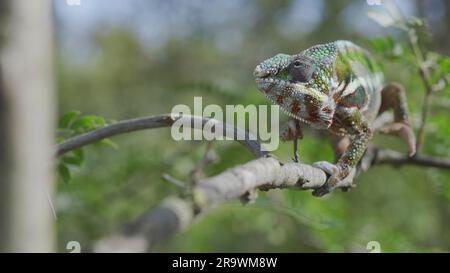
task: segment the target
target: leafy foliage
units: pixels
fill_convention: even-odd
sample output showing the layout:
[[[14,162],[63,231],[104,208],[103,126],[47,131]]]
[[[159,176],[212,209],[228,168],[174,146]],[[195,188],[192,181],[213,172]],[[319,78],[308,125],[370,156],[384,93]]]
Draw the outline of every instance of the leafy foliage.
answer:
[[[55,141],[59,144],[70,138],[107,125],[107,123],[103,117],[92,115],[88,115],[82,116],[80,111],[69,111],[60,117],[58,124],[58,131],[59,135]],[[81,167],[84,161],[84,151],[82,147],[69,152],[59,157],[58,168],[59,178],[65,182],[69,182],[72,176],[71,171],[71,167]],[[100,143],[116,149],[119,147],[114,142],[106,138],[99,141]]]
[[[390,7],[390,14],[385,14],[378,11],[371,11],[368,15],[378,23],[385,27],[393,27],[402,31],[409,38],[405,41],[395,40],[392,36],[388,35],[379,38],[375,38],[368,41],[370,47],[374,53],[383,58],[383,63],[394,62],[399,62],[406,67],[415,69],[416,73],[424,69],[431,71],[426,80],[434,87],[433,90],[438,91],[448,90],[450,77],[450,57],[429,50],[425,46],[428,38],[427,24],[421,19],[416,17],[406,18],[401,15],[397,7]]]

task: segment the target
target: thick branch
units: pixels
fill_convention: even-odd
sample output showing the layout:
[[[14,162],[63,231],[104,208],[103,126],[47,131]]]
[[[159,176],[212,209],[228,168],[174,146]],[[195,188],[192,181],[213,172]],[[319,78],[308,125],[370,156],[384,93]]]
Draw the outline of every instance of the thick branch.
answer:
[[[100,241],[94,246],[94,251],[101,252],[117,251],[122,252],[126,251],[139,252],[145,251],[151,246],[176,232],[186,228],[203,212],[226,201],[237,199],[246,194],[259,188],[267,189],[282,188],[305,189],[319,188],[326,182],[326,174],[321,170],[305,164],[295,163],[289,163],[282,165],[277,159],[270,157],[263,157],[225,171],[215,176],[200,181],[193,189],[193,200],[188,200],[175,197],[169,197],[158,207],[145,213],[133,223],[125,227],[122,233],[111,236]]]
[[[94,250],[99,252],[108,251],[120,251],[144,252],[156,243],[187,227],[204,212],[224,202],[238,199],[245,195],[258,189],[264,190],[289,188],[298,190],[317,189],[325,183],[327,176],[323,171],[309,165],[291,162],[284,164],[272,157],[263,157],[227,170],[215,176],[200,181],[193,189],[193,200],[183,199],[176,197],[169,197],[158,207],[145,213],[134,222],[126,227],[121,233],[106,238],[100,241],[94,246]],[[425,156],[408,157],[396,151],[371,147],[362,161],[371,161],[371,165],[378,164],[404,165],[408,164],[435,167],[445,169],[450,169],[450,159]]]
[[[58,145],[56,155],[59,156],[70,151],[92,143],[94,143],[102,139],[121,134],[147,129],[166,127],[170,127],[177,121],[185,121],[184,124],[188,124],[195,129],[203,129],[196,126],[203,126],[207,123],[215,125],[216,130],[222,130],[223,136],[234,137],[238,142],[242,144],[256,156],[262,156],[268,154],[254,136],[245,131],[214,119],[200,117],[188,115],[163,114],[154,116],[121,121],[86,133],[69,139]]]

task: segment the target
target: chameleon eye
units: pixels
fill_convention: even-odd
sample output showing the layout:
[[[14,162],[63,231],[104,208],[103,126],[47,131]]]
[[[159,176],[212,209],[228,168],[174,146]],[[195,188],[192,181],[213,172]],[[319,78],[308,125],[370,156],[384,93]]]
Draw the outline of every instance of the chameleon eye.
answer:
[[[295,60],[297,61],[294,61],[293,66],[296,67],[301,67],[301,62],[299,60]]]
[[[290,77],[291,81],[294,82],[300,82],[302,83],[310,81],[314,71],[314,67],[311,63],[306,60],[302,61],[303,60],[295,60],[289,65],[288,70]]]

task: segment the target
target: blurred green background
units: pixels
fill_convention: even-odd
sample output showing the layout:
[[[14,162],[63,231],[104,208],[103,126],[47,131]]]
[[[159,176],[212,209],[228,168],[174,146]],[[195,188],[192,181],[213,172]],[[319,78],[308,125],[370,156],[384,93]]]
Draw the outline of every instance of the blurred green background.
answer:
[[[368,40],[390,34],[397,41],[405,40],[400,33],[379,26],[367,17],[367,10],[384,6],[371,6],[365,1],[310,1],[306,0],[258,1],[177,1],[173,0],[131,1],[81,0],[80,5],[68,5],[66,1],[55,1],[56,64],[59,116],[72,110],[104,117],[108,120],[119,120],[170,112],[175,104],[193,105],[193,96],[203,96],[203,105],[210,104],[269,104],[256,89],[252,74],[254,67],[262,60],[280,52],[293,54],[315,44],[346,38],[367,47]],[[338,191],[324,198],[314,198],[307,192],[276,190],[260,194],[255,204],[243,207],[239,202],[226,204],[210,213],[188,229],[154,248],[158,252],[305,252],[366,251],[368,241],[379,241],[384,252],[450,251],[450,172],[436,169],[410,166],[399,168],[378,165],[357,178],[358,187],[347,193]],[[85,161],[81,168],[71,167],[72,178],[69,182],[58,181],[56,202],[59,251],[64,252],[67,241],[79,241],[82,247],[111,232],[157,204],[166,196],[179,193],[179,189],[160,178],[165,172],[181,180],[188,180],[189,174],[205,151],[205,142],[176,142],[171,139],[169,128],[145,131],[114,137],[119,149],[96,145],[85,148]],[[429,1],[396,1],[404,13],[425,18],[429,25],[427,48],[448,56],[450,40],[450,2],[442,0]],[[424,149],[425,153],[440,156],[450,156],[449,129],[450,96],[448,90],[434,95]],[[413,123],[417,129],[424,90],[416,71],[400,62],[385,62],[387,78],[405,84]],[[207,168],[206,175],[214,175],[225,169],[252,159],[251,154],[235,142],[216,142],[214,146],[221,161]],[[317,132],[308,130],[300,145],[301,160],[308,163],[320,160],[332,160],[332,151],[328,142],[317,137]],[[405,148],[396,138],[376,135],[375,143],[405,152]],[[291,160],[292,143],[283,143],[275,153],[282,160]]]

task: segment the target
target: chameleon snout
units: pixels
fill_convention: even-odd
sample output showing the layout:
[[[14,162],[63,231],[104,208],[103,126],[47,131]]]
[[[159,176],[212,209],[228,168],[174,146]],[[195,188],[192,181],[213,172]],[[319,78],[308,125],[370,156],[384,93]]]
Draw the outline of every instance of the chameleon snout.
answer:
[[[255,78],[263,78],[267,77],[271,74],[270,71],[267,70],[262,68],[259,64],[258,67],[257,65],[253,73],[253,74]]]

